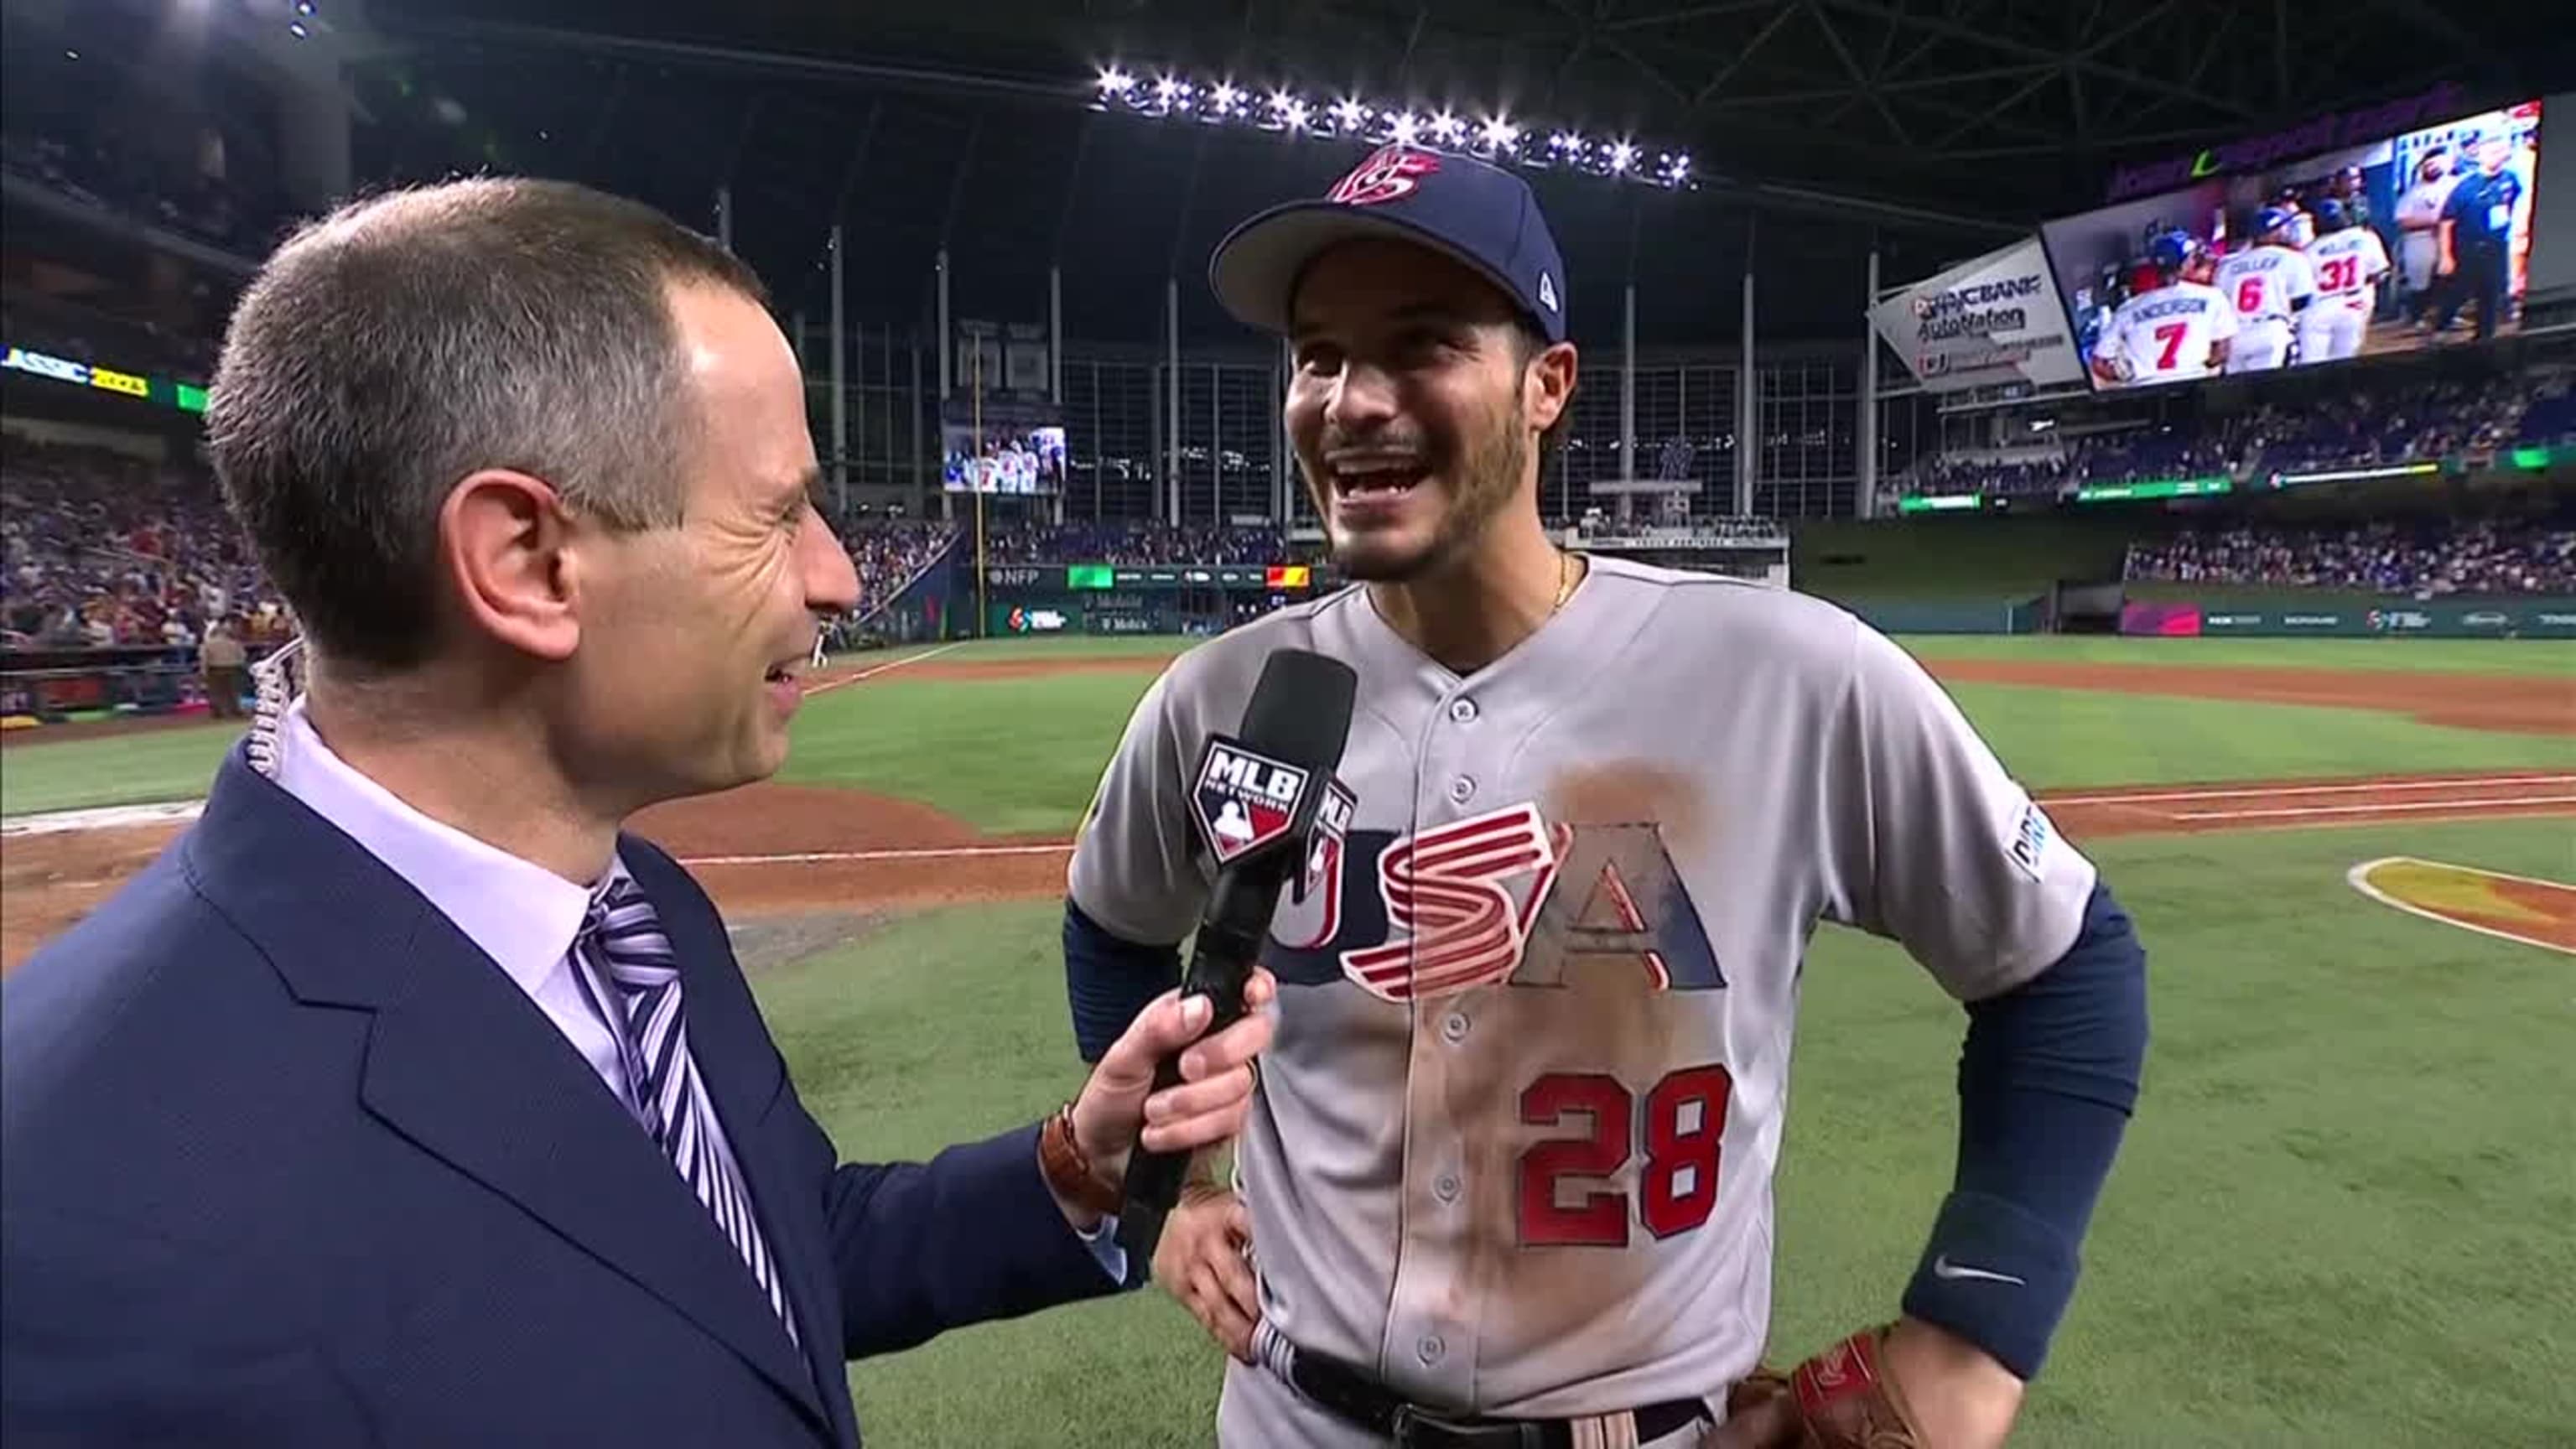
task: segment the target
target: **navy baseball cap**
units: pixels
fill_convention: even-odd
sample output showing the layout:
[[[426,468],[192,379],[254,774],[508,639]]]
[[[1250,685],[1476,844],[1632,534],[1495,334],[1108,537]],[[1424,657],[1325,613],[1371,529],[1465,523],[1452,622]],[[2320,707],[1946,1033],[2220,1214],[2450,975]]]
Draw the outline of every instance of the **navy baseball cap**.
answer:
[[[1227,312],[1249,325],[1284,336],[1290,331],[1290,301],[1305,267],[1326,248],[1346,240],[1375,236],[1412,242],[1445,254],[1500,286],[1551,344],[1566,339],[1563,261],[1530,186],[1513,172],[1473,157],[1396,142],[1377,150],[1334,185],[1323,198],[1290,202],[1265,210],[1234,228],[1215,249],[1210,268],[1211,286]]]

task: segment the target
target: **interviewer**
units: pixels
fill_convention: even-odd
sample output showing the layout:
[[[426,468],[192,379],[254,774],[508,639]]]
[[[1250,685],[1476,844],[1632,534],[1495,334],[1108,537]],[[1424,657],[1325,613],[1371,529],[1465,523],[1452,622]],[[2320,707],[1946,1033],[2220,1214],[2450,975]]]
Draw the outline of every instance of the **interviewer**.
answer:
[[[846,1165],[798,1098],[706,895],[671,857],[621,827],[642,806],[761,780],[778,769],[817,620],[853,603],[852,565],[809,501],[817,470],[797,364],[752,275],[726,253],[645,208],[565,184],[476,180],[360,202],[300,232],[265,265],[230,324],[208,421],[226,494],[306,634],[310,694],[259,725],[222,765],[200,820],[139,877],[0,987],[0,1439],[14,1445],[851,1445],[859,1440],[842,1364],[965,1325],[1113,1292],[1128,1275],[1102,1212],[1132,1145],[1179,1150],[1233,1134],[1271,1027],[1260,1011],[1184,1054],[1186,1083],[1146,1103],[1154,1063],[1204,1028],[1175,998],[1158,1002],[1056,1117],[910,1165]]]

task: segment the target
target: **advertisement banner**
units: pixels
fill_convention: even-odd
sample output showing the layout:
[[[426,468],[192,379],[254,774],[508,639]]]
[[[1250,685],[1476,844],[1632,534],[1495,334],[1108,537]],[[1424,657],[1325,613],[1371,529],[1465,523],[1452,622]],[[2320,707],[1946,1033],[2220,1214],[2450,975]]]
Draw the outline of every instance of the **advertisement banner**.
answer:
[[[1873,327],[1928,390],[1945,391],[2015,381],[2044,384],[2073,382],[2083,374],[2039,238],[2031,237],[1922,281],[1879,303],[1871,313]]]
[[[2283,594],[2254,601],[2205,606],[2197,603],[2132,601],[2122,606],[2121,633],[2132,636],[2389,637],[2576,639],[2576,601],[2550,599],[2465,603],[2394,600],[2374,608],[2302,603],[2294,594]]]

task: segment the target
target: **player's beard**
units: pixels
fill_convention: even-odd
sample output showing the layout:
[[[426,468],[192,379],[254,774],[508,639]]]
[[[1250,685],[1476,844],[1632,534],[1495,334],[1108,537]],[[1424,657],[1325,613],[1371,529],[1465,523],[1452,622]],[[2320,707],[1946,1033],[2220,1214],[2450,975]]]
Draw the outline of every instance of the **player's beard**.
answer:
[[[1436,470],[1447,486],[1439,519],[1427,543],[1409,548],[1370,534],[1347,538],[1333,531],[1333,562],[1344,577],[1363,582],[1407,583],[1440,575],[1474,552],[1489,528],[1515,496],[1528,461],[1531,446],[1517,397],[1506,415],[1480,431],[1473,444],[1458,451],[1453,464]],[[1329,518],[1330,497],[1317,500]]]

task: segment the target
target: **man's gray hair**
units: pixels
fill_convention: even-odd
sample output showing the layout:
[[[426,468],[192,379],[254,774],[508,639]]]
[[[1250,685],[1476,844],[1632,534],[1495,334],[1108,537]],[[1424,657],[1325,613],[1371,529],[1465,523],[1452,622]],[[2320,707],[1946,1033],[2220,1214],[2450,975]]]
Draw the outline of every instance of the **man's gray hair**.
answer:
[[[676,525],[685,510],[684,457],[697,424],[666,290],[675,283],[716,283],[766,303],[758,277],[715,243],[641,204],[562,181],[474,178],[359,199],[299,229],[269,259],[234,311],[210,393],[207,418],[211,456],[231,506],[307,635],[327,660],[377,672],[409,668],[429,656],[438,633],[437,516],[453,486],[477,470],[506,467],[545,480],[575,509],[621,530]]]

